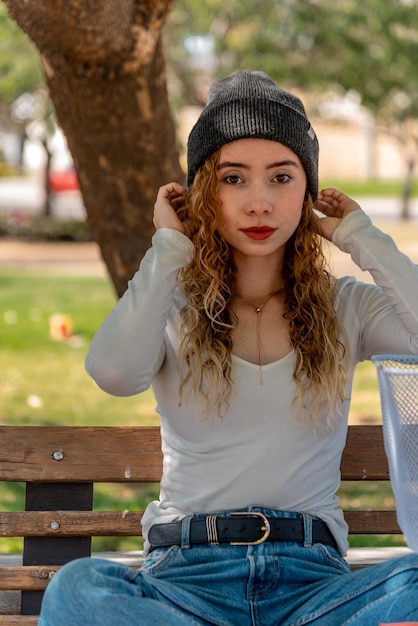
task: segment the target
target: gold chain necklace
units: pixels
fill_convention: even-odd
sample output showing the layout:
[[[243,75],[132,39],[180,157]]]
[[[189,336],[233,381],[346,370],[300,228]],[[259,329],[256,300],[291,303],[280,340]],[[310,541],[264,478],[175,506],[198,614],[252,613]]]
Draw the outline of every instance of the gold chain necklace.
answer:
[[[251,307],[255,310],[257,317],[257,363],[259,370],[259,384],[263,385],[262,369],[261,358],[261,320],[262,310],[273,297],[274,296],[279,294],[284,289],[281,289],[271,294],[270,294],[263,304],[256,306],[246,300],[240,295],[237,293],[233,294],[244,303]]]

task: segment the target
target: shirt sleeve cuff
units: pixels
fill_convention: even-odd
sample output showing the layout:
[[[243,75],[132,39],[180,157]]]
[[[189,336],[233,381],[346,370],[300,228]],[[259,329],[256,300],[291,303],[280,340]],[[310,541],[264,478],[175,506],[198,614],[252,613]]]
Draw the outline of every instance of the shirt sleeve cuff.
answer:
[[[358,231],[363,230],[373,225],[370,218],[363,210],[359,209],[347,215],[341,222],[335,230],[332,237],[332,242],[343,251],[349,252],[348,246],[346,249],[346,244],[348,244],[351,236]]]
[[[191,240],[184,234],[172,228],[159,228],[153,236],[152,243],[155,247],[172,251],[176,250],[184,260],[184,265],[187,265],[192,259],[195,248]]]

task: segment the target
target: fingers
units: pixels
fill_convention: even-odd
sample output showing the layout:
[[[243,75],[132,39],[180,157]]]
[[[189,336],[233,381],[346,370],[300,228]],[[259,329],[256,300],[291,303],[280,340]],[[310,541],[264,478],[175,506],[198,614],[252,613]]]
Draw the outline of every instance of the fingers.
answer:
[[[171,182],[162,186],[158,191],[157,195],[157,199],[163,199],[167,200],[171,202],[176,199],[180,198],[184,196],[186,192],[186,188],[176,182]]]
[[[315,206],[316,209],[328,217],[333,217],[342,218],[349,213],[361,209],[361,208],[354,200],[340,191],[334,188],[328,188],[320,191]]]
[[[339,190],[332,188],[328,188],[320,191],[317,200],[314,205],[315,209],[321,213],[323,217],[318,217],[317,222],[317,229],[321,236],[330,241],[332,241],[333,234],[343,219],[350,213],[362,209],[357,203]]]
[[[335,216],[340,209],[341,203],[345,196],[340,192],[333,188],[329,188],[320,191],[316,202],[315,206],[318,210],[326,215],[331,216]]]
[[[154,214],[153,221],[156,228],[172,228],[184,233],[183,221],[185,216],[185,212],[186,188],[176,182],[172,182],[162,186],[159,189],[154,207]]]
[[[186,188],[175,182],[172,182],[168,184],[161,187],[158,192],[156,202],[156,207],[161,206],[169,207],[169,206],[177,212],[180,209],[184,207],[186,190]]]

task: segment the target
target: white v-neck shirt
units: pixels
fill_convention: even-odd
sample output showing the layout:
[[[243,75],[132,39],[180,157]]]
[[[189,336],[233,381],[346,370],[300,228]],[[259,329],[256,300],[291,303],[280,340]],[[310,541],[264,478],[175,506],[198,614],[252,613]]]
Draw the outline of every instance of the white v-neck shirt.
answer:
[[[86,369],[101,388],[112,394],[122,396],[137,394],[153,386],[161,422],[161,431],[164,459],[160,499],[148,505],[142,521],[145,541],[151,524],[173,521],[189,514],[222,511],[260,506],[316,515],[327,523],[343,556],[347,548],[347,528],[336,494],[340,481],[340,461],[346,438],[349,400],[341,404],[336,412],[333,429],[313,427],[308,415],[297,419],[290,410],[296,387],[293,381],[294,353],[262,367],[263,385],[259,385],[259,366],[232,355],[232,370],[236,391],[224,420],[220,420],[216,410],[213,415],[205,416],[205,405],[198,396],[186,397],[179,408],[179,379],[176,363],[179,335],[179,309],[184,302],[176,287],[178,270],[190,261],[194,249],[192,241],[173,229],[159,229],[153,238],[153,246],[147,252],[127,291],[96,333],[86,359]],[[418,354],[418,267],[398,251],[392,239],[373,226],[368,216],[360,210],[345,217],[334,233],[333,243],[349,254],[361,269],[370,271],[376,284],[367,284],[350,277],[338,279],[337,309],[339,318],[345,328],[350,360],[346,397],[350,398],[354,370],[357,363],[379,353]]]

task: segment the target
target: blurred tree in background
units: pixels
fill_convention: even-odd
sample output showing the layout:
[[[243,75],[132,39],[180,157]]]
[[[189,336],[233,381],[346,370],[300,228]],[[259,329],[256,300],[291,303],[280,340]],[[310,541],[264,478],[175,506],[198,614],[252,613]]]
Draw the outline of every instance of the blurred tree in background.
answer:
[[[152,207],[157,187],[170,179],[183,180],[170,108],[186,104],[203,104],[209,83],[243,67],[267,71],[281,86],[303,89],[312,112],[320,112],[322,105],[334,96],[354,92],[371,113],[376,123],[398,139],[405,155],[405,175],[403,217],[408,217],[409,199],[418,150],[418,47],[417,0],[264,0],[255,3],[251,0],[207,0],[203,6],[199,0],[179,0],[174,4],[169,0],[102,0],[100,4],[73,0],[3,0],[12,16],[38,47],[43,69],[58,119],[66,135],[75,163],[93,237],[99,244],[117,292],[121,294],[150,242]],[[168,66],[169,102],[167,97],[165,62]]]
[[[26,129],[27,123],[31,118],[31,108],[29,100],[33,98],[33,94],[45,84],[44,78],[35,46],[23,34],[20,28],[10,18],[4,5],[0,4],[0,116],[3,126],[16,132],[20,138],[20,156],[22,155],[24,142],[26,138]],[[20,118],[11,114],[11,108],[14,102],[17,107],[20,99]]]
[[[11,103],[23,93],[35,90],[45,83],[35,46],[23,34],[20,28],[10,18],[4,5],[0,3],[0,102],[2,107]]]
[[[152,210],[157,188],[168,180],[183,179],[175,136],[175,130],[167,95],[165,62],[162,44],[162,27],[173,0],[108,0],[81,3],[77,0],[4,0],[10,14],[38,48],[47,86],[60,125],[66,136],[76,169],[92,235],[98,244],[118,295],[122,294],[150,243],[153,231]]]

